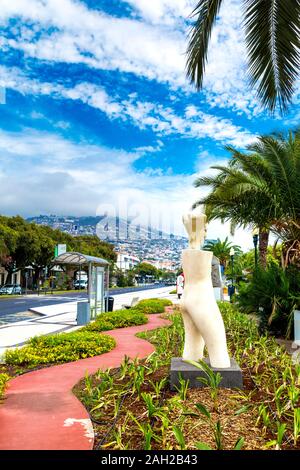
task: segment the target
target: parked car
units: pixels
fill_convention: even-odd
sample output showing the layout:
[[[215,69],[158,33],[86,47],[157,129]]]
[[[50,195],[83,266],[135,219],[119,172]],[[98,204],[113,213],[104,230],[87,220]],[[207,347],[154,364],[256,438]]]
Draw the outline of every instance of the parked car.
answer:
[[[88,285],[88,281],[86,280],[78,280],[74,281],[74,288],[77,289],[87,289]]]
[[[22,293],[22,289],[20,285],[18,284],[6,284],[0,288],[0,295],[21,295]]]
[[[176,280],[167,280],[164,282],[165,286],[175,286],[176,284]]]

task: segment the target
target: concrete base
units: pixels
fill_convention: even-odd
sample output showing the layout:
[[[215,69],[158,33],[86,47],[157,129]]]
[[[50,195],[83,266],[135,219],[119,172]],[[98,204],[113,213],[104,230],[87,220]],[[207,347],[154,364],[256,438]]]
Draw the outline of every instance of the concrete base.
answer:
[[[179,379],[180,375],[185,380],[189,380],[189,388],[199,388],[205,385],[200,381],[196,379],[199,377],[203,377],[208,378],[204,371],[186,362],[181,358],[172,358],[171,362],[170,377],[170,381],[171,391],[176,391],[175,387],[179,387]],[[234,388],[243,389],[243,385],[242,372],[235,359],[231,358],[231,367],[224,369],[212,368],[213,372],[221,374],[222,378],[219,387],[226,388]],[[209,359],[205,358],[204,361],[210,366]]]

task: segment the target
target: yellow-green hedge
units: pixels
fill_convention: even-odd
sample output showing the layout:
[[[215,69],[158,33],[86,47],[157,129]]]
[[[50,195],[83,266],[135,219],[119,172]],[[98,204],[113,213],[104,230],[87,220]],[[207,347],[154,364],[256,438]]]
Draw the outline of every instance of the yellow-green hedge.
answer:
[[[134,310],[136,310],[145,314],[159,313],[163,313],[166,306],[168,306],[172,305],[172,302],[167,299],[154,298],[150,299],[145,299],[140,301],[134,308]]]
[[[0,373],[0,399],[2,398],[4,391],[6,387],[6,385],[7,381],[11,378],[6,374],[4,373]]]
[[[145,324],[148,320],[144,313],[133,309],[122,309],[111,312],[107,312],[99,315],[95,321],[90,323],[83,328],[83,330],[88,331],[105,331],[117,328],[122,328],[132,326]]]
[[[7,364],[14,365],[33,366],[43,364],[59,363],[70,362],[102,354],[109,351],[115,347],[115,340],[109,336],[80,330],[72,333],[62,333],[45,336],[34,337],[29,340],[27,345],[18,349],[5,351],[5,360]]]

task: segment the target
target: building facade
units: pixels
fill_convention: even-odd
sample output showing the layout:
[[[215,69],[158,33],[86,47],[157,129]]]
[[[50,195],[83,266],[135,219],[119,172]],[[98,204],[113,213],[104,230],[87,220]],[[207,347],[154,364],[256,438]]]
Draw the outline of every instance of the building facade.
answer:
[[[116,264],[118,268],[124,272],[132,269],[138,265],[139,263],[140,265],[140,259],[138,258],[125,253],[118,253],[117,260]]]

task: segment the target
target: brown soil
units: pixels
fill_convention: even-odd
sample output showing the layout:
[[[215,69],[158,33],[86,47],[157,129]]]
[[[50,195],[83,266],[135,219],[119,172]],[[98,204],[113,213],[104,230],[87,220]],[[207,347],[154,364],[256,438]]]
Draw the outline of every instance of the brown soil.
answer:
[[[269,435],[264,435],[262,428],[257,425],[257,410],[258,404],[263,398],[254,385],[248,370],[243,371],[245,389],[241,391],[226,389],[219,389],[217,406],[215,407],[209,388],[193,389],[188,390],[186,399],[183,403],[185,412],[181,407],[174,407],[168,414],[171,423],[166,434],[167,449],[180,449],[172,431],[172,426],[182,414],[183,420],[183,430],[187,448],[194,449],[197,442],[203,442],[212,448],[216,449],[213,428],[219,420],[222,430],[222,445],[224,450],[232,449],[239,438],[244,437],[243,450],[261,450],[266,448],[267,442],[275,438]],[[122,449],[117,443],[112,429],[119,430],[122,437],[122,444],[123,448],[138,450],[144,448],[144,437],[136,424],[132,421],[125,423],[125,419],[128,411],[132,413],[139,423],[148,423],[147,410],[145,403],[137,394],[130,394],[124,400],[116,420],[114,407],[111,400],[105,400],[105,405],[101,409],[101,413],[97,411],[92,413],[95,436],[95,449]],[[142,392],[149,392],[154,393],[153,387],[149,381],[156,382],[169,375],[168,367],[162,367],[147,377],[142,387]],[[160,405],[164,406],[168,400],[177,398],[179,393],[171,392],[168,385],[160,393]],[[74,392],[80,400],[86,392],[86,385],[84,379],[74,387]],[[198,412],[196,405],[200,403],[211,413],[211,422],[202,414]],[[152,427],[159,435],[162,424],[160,418],[153,418],[151,422]],[[152,440],[152,449],[166,449],[163,443]],[[99,380],[93,375],[92,382],[93,386],[99,384]],[[117,378],[114,384],[121,385]],[[118,369],[111,372],[117,375]],[[123,380],[122,387],[126,386]]]

